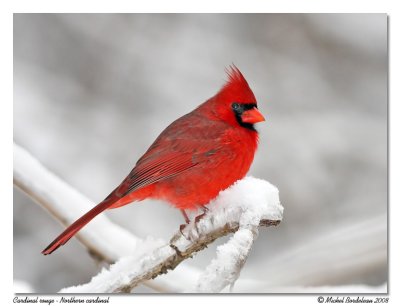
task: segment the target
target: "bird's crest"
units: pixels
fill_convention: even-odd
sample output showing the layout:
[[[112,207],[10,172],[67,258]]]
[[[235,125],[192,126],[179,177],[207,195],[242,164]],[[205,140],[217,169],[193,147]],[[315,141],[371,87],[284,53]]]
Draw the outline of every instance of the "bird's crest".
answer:
[[[228,84],[243,83],[247,85],[248,86],[247,82],[242,74],[238,68],[233,64],[231,65],[228,66],[230,67],[225,68],[225,71],[228,76]]]
[[[224,100],[231,100],[237,102],[256,103],[255,97],[246,80],[243,75],[237,67],[233,64],[228,67],[225,70],[228,76],[228,79],[218,94],[220,97],[224,97]]]

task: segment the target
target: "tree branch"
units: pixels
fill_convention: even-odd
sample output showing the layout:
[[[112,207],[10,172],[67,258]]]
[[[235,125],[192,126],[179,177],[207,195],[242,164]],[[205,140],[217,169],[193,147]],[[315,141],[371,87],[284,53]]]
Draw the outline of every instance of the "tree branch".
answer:
[[[53,174],[28,152],[14,143],[13,152],[14,157],[13,172],[13,182],[15,186],[27,195],[36,203],[43,208],[64,225],[67,226],[74,221],[84,213],[92,208],[95,204],[86,197],[70,186],[60,178]],[[101,215],[91,222],[90,224],[77,234],[76,238],[86,247],[90,255],[98,261],[102,261],[109,264],[113,263],[121,257],[134,254],[139,257],[153,249],[158,247],[164,243],[162,240],[148,239],[144,240],[137,237],[109,220],[105,215]],[[159,292],[165,292],[163,286],[167,285],[165,281],[158,284],[149,283],[145,283],[145,285]],[[119,236],[119,240],[114,238]]]
[[[224,227],[216,229],[208,233],[196,233],[200,237],[194,241],[187,240],[190,241],[181,249],[175,245],[181,243],[180,240],[184,239],[186,240],[180,232],[175,234],[171,241],[169,246],[166,246],[154,252],[150,257],[154,257],[158,254],[164,254],[162,260],[155,262],[156,263],[143,272],[136,275],[126,284],[124,284],[112,289],[112,292],[116,293],[121,292],[129,293],[138,285],[142,283],[143,281],[153,279],[162,274],[174,269],[183,261],[194,256],[198,252],[202,250],[217,239],[235,232],[239,229],[239,225],[237,224],[226,224]],[[259,225],[266,226],[275,226],[279,224],[280,220],[265,220]],[[219,286],[217,293],[226,286]],[[142,263],[143,263],[149,259],[145,258]],[[244,264],[244,261],[241,266],[241,268]]]
[[[13,177],[14,185],[26,194],[47,211],[51,213],[56,219],[66,226],[70,224],[83,214],[93,207],[94,203],[56,176],[43,166],[25,150],[14,143],[14,173]],[[142,240],[109,220],[105,215],[100,215],[81,231],[77,236],[78,240],[87,247],[88,251],[98,259],[111,264],[121,257],[134,253],[142,242]],[[161,241],[156,241],[155,246],[160,245]],[[115,237],[120,237],[120,239],[115,239]]]
[[[219,292],[228,285],[232,285],[236,281],[245,262],[252,245],[257,235],[259,226],[270,226],[279,224],[283,213],[283,207],[279,204],[278,190],[273,186],[265,181],[247,177],[221,193],[217,198],[208,205],[209,210],[198,222],[193,221],[181,231],[179,231],[171,238],[170,242],[138,260],[130,257],[126,257],[111,265],[109,270],[104,270],[88,283],[83,285],[63,289],[60,293],[108,293],[129,292],[144,281],[152,279],[173,269],[183,261],[191,257],[217,239],[231,233],[237,232],[227,244],[219,247],[231,249],[229,252],[220,252],[200,278],[211,282],[206,286],[198,285],[192,290],[198,292]],[[213,289],[209,288],[212,283]]]

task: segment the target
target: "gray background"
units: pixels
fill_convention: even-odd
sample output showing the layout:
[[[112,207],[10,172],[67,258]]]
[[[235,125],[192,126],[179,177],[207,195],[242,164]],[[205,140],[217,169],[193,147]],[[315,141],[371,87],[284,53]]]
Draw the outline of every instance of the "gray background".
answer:
[[[275,229],[262,231],[241,276],[280,286],[312,286],[358,284],[378,285],[387,282],[386,240],[387,188],[387,16],[382,14],[59,14],[15,14],[14,19],[14,141],[28,150],[57,175],[95,201],[101,201],[125,176],[155,138],[167,125],[216,93],[226,80],[224,68],[234,62],[246,77],[258,100],[259,108],[267,117],[266,123],[259,124],[260,146],[249,174],[268,180],[278,187],[285,210],[283,223]],[[16,189],[14,195],[14,278],[29,282],[37,292],[54,292],[63,287],[88,281],[99,269],[75,239],[49,258],[39,253],[62,229],[57,222]],[[180,213],[162,202],[146,201],[106,213],[110,218],[142,237],[149,235],[168,239],[182,221]],[[215,253],[215,244],[187,263],[202,269]],[[361,257],[378,248],[377,255],[359,267]],[[376,220],[385,220],[372,234],[365,231]],[[269,276],[285,271],[280,280]]]

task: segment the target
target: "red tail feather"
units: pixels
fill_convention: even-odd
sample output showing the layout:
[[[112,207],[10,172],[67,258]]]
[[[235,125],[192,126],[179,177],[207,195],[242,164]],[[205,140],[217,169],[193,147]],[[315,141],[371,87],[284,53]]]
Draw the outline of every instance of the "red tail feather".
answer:
[[[42,254],[46,255],[50,254],[63,245],[70,239],[82,228],[95,217],[115,203],[116,201],[114,197],[110,197],[112,198],[108,198],[96,206],[72,224],[63,232],[48,246],[42,251]]]

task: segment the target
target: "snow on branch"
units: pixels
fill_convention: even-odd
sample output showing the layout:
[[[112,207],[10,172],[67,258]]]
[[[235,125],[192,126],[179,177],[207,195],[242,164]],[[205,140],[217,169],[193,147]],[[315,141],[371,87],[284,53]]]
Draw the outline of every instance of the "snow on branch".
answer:
[[[235,233],[229,241],[217,249],[217,256],[204,271],[193,291],[198,292],[219,292],[228,285],[232,286],[238,277],[251,249],[253,243],[257,236],[259,226],[268,226],[280,224],[283,214],[283,208],[280,204],[279,199],[278,189],[266,181],[250,177],[246,177],[226,190],[221,192],[219,196],[209,204],[207,213],[196,222],[193,221],[181,231],[177,232],[171,239],[169,244],[163,246],[144,256],[139,260],[135,257],[129,256],[122,258],[108,269],[104,269],[87,284],[63,289],[60,293],[96,293],[129,292],[142,282],[156,277],[174,268],[186,259],[191,257],[217,239],[230,233]]]
[[[70,224],[93,207],[96,204],[87,198],[43,166],[40,162],[24,149],[14,143],[13,151],[14,157],[14,185],[27,195],[43,208],[54,216],[59,221],[66,226]],[[103,214],[97,217],[83,229],[79,232],[76,238],[85,246],[92,257],[99,261],[103,261],[109,263],[113,263],[120,258],[129,255],[139,258],[143,255],[159,247],[165,243],[162,239],[155,239],[151,237],[144,239],[139,238],[122,228],[112,222]],[[162,279],[144,283],[145,286],[162,293],[182,291],[186,289],[181,284],[171,283],[169,280]],[[193,270],[189,267],[187,267],[176,276],[182,278],[186,276],[187,270]],[[49,241],[55,237],[49,236]],[[114,238],[119,236],[119,240]]]
[[[15,185],[41,206],[52,214],[58,220],[65,225],[69,225],[79,217],[92,208],[96,204],[80,193],[47,169],[36,159],[29,153],[18,145],[14,143],[13,153],[14,155],[13,179]],[[124,256],[135,254],[136,258],[163,244],[163,240],[157,240],[149,238],[145,241],[135,236],[126,230],[113,223],[103,214],[97,217],[76,236],[88,249],[91,255],[100,260],[112,263]],[[53,239],[56,233],[49,234],[49,241]],[[114,238],[119,236],[119,240]]]

